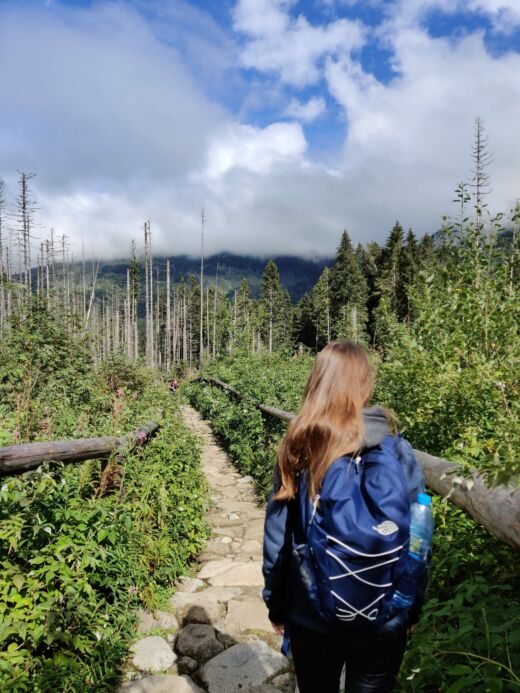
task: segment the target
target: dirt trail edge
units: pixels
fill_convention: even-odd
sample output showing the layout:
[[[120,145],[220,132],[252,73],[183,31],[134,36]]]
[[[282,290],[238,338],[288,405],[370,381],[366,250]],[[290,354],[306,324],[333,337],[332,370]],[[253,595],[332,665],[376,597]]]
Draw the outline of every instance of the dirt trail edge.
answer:
[[[161,634],[144,637],[132,646],[133,656],[127,676],[128,680],[118,691],[129,693],[186,693],[200,691],[212,693],[269,693],[294,691],[295,685],[288,661],[279,653],[280,639],[272,631],[260,593],[263,582],[261,568],[264,509],[256,504],[251,478],[241,476],[222,449],[217,444],[209,426],[192,407],[184,406],[181,410],[187,424],[203,440],[202,465],[210,487],[211,504],[206,516],[212,531],[198,562],[196,577],[181,577],[176,594],[169,601],[170,611],[140,612],[139,632],[143,635],[152,632]]]

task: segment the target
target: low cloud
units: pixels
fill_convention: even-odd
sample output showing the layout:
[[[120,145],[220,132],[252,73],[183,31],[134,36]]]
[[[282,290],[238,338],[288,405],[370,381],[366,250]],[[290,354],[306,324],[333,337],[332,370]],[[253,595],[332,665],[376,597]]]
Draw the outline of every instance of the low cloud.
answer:
[[[266,254],[331,255],[345,227],[355,242],[384,241],[396,218],[420,234],[437,230],[442,213],[449,212],[455,185],[470,178],[473,123],[476,116],[484,118],[494,163],[489,169],[493,191],[488,200],[490,210],[508,211],[518,197],[517,168],[520,155],[520,55],[513,51],[495,58],[487,51],[482,31],[453,38],[432,38],[419,19],[426,7],[440,6],[444,0],[411,0],[406,20],[398,2],[373,34],[390,50],[395,76],[385,84],[364,69],[354,48],[374,39],[358,22],[342,20],[317,25],[297,13],[298,5],[285,0],[241,0],[234,5],[234,30],[223,31],[207,14],[181,1],[161,20],[161,2],[101,3],[82,9],[5,4],[0,11],[0,63],[2,67],[2,108],[0,112],[0,175],[7,179],[11,199],[16,194],[16,169],[39,172],[33,183],[39,206],[35,235],[45,237],[51,226],[69,238],[77,257],[83,241],[88,257],[127,257],[131,238],[141,239],[143,220],[151,219],[154,250],[159,253],[197,253],[200,245],[200,209],[206,208],[206,250]],[[313,143],[313,129],[346,131],[341,145],[324,155]],[[497,19],[517,5],[491,0],[473,0]],[[269,109],[262,113],[262,93]]]

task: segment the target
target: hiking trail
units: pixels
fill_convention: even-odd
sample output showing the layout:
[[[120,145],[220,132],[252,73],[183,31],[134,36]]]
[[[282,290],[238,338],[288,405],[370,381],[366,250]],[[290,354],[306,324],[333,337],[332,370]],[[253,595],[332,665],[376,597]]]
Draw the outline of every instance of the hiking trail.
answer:
[[[292,692],[296,687],[288,660],[279,651],[281,638],[273,633],[260,592],[263,584],[262,571],[262,544],[265,509],[257,505],[251,479],[240,475],[225,453],[218,445],[209,426],[191,406],[183,406],[181,410],[186,423],[203,442],[202,467],[209,485],[210,506],[205,516],[211,528],[211,535],[197,560],[195,577],[184,577],[179,580],[178,590],[169,601],[169,611],[140,612],[138,630],[142,638],[132,646],[132,655],[125,681],[118,690],[122,693],[187,693],[201,691],[212,693],[274,693],[278,691]],[[168,635],[145,635],[159,629]]]

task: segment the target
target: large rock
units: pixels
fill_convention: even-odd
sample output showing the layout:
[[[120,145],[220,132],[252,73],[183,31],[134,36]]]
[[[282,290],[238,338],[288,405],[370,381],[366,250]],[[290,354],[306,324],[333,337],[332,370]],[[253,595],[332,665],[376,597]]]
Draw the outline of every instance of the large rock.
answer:
[[[296,686],[295,674],[288,672],[287,673],[281,674],[272,679],[271,683],[276,689],[285,693],[294,693]],[[342,686],[340,686],[340,690],[344,690],[344,681]]]
[[[177,669],[180,675],[184,674],[189,675],[194,673],[198,668],[198,664],[195,660],[190,657],[182,657],[177,660]]]
[[[118,690],[123,693],[203,693],[203,690],[199,687],[190,679],[184,676],[168,675],[156,675],[144,678],[138,681],[123,684]]]
[[[206,663],[199,672],[202,681],[208,689],[209,693],[239,693],[264,684],[267,680],[287,668],[287,660],[280,654],[271,649],[265,642],[259,640],[252,642],[235,645]]]
[[[259,519],[250,520],[247,525],[244,536],[244,540],[254,540],[263,543],[264,527],[264,519],[259,518]]]
[[[137,613],[138,620],[137,625],[137,630],[141,633],[147,633],[159,627],[157,622],[155,619],[153,614],[143,609],[139,609]]]
[[[172,613],[160,610],[155,612],[155,619],[158,624],[158,627],[163,630],[170,631],[177,631],[179,628],[179,624],[177,619]]]
[[[221,535],[238,537],[242,535],[244,531],[244,526],[237,526],[236,523],[229,523],[229,526],[224,526],[221,522],[220,526],[215,527],[211,530],[213,535]]]
[[[210,598],[215,600],[220,603],[226,603],[238,595],[241,591],[236,587],[209,587],[204,590],[194,593],[178,592],[170,598],[169,603],[172,609],[177,609],[182,608],[188,605],[193,605]]]
[[[141,671],[154,673],[164,671],[170,668],[175,662],[177,657],[167,642],[162,638],[158,636],[150,636],[140,640],[132,645],[131,650],[134,655],[132,661],[135,667]]]
[[[247,563],[239,563],[233,562],[233,566],[217,574],[209,579],[210,584],[214,586],[257,586],[259,587],[264,585],[264,581],[262,573],[262,564],[258,561],[251,561]]]
[[[228,603],[228,610],[223,623],[223,630],[237,635],[242,632],[250,630],[272,632],[272,628],[268,616],[268,612],[263,601],[259,599],[248,599],[241,601],[237,601],[233,600]]]
[[[186,576],[181,576],[179,579],[179,589],[183,592],[195,592],[200,589],[204,587],[204,582],[199,579]]]
[[[179,592],[172,597],[169,602],[170,606],[183,623],[210,623],[218,621],[223,615],[225,610],[225,603],[235,597],[240,592],[237,588],[211,587],[203,591],[192,593],[185,593]]]
[[[219,654],[224,650],[224,646],[217,638],[214,630],[210,625],[202,624],[189,624],[180,631],[177,638],[176,647],[178,653],[196,660],[199,664]]]
[[[229,551],[229,547],[228,542],[224,542],[216,540],[211,540],[206,542],[204,549],[204,556],[209,555],[226,556]]]
[[[158,629],[173,631],[178,630],[179,625],[177,620],[172,613],[161,611],[157,611],[153,613],[140,609],[138,612],[138,623],[137,628],[140,633],[148,633],[153,630]]]
[[[219,574],[227,570],[234,565],[234,560],[227,558],[222,559],[214,561],[207,562],[199,572],[197,576],[201,579],[208,579],[214,577]]]
[[[192,623],[209,624],[216,623],[221,617],[224,612],[225,608],[224,604],[211,600],[201,601],[198,603],[190,606],[183,610],[183,616],[182,621],[184,625]]]
[[[214,486],[222,488],[233,487],[237,485],[237,480],[235,477],[225,474],[218,474],[212,474],[211,482]]]
[[[240,547],[240,554],[246,554],[251,557],[255,556],[257,557],[262,555],[262,551],[263,549],[262,545],[259,541],[253,540],[247,540],[242,543]]]

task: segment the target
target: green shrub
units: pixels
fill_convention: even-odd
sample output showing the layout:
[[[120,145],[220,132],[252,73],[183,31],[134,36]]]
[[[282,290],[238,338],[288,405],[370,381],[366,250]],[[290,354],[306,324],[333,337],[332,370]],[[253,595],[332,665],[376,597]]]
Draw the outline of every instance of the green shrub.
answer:
[[[0,347],[0,413],[7,413],[0,429],[0,444],[32,439],[125,433],[160,417],[161,429],[147,444],[132,450],[119,450],[106,465],[97,459],[67,466],[50,462],[37,470],[0,481],[0,691],[113,691],[121,672],[138,606],[156,607],[202,545],[207,532],[201,516],[206,506],[206,486],[200,467],[200,441],[186,428],[166,387],[154,384],[156,375],[116,357],[96,373],[86,344],[70,337],[37,305],[26,323],[11,331]],[[23,367],[16,367],[16,352],[22,355]],[[24,352],[24,338],[31,338]]]

